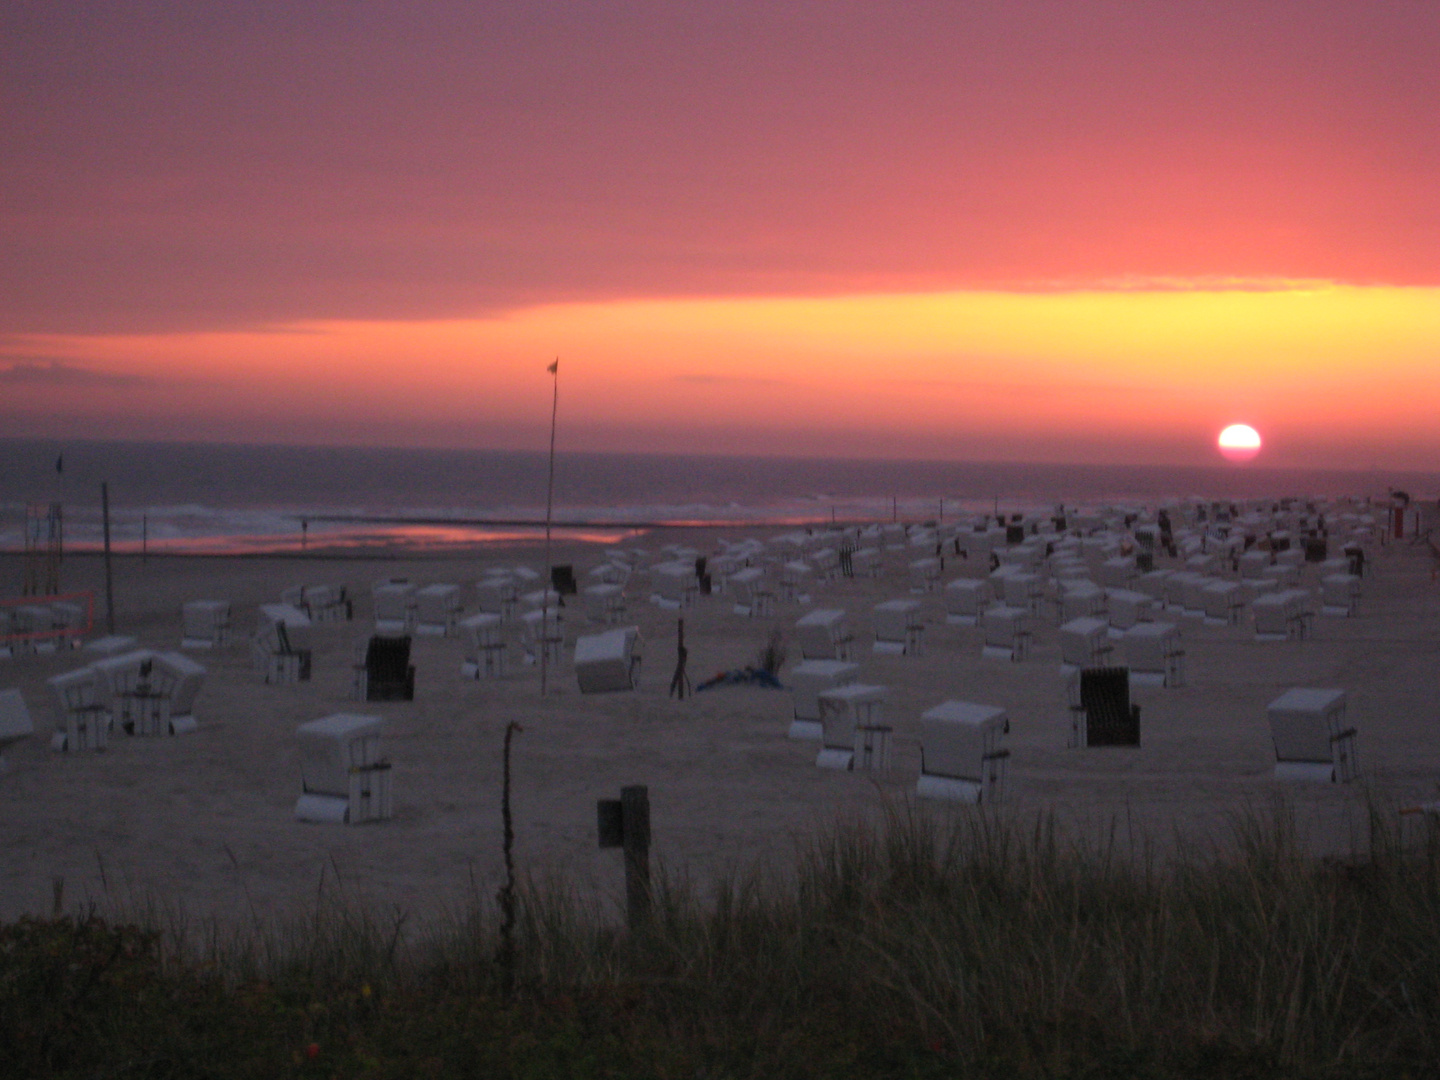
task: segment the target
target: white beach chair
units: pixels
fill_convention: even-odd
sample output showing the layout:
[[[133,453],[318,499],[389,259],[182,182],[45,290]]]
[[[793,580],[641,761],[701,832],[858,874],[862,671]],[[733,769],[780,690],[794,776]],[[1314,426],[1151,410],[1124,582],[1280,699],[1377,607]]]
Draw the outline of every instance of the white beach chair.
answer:
[[[376,585],[372,590],[375,625],[375,633],[383,635],[394,635],[411,633],[415,625],[417,599],[415,586],[410,582],[388,581]]]
[[[884,701],[887,693],[887,687],[853,682],[822,691],[818,696],[822,732],[821,747],[816,759],[816,766],[823,768],[850,770],[858,764],[862,767],[882,770],[888,768],[890,728],[883,722]],[[857,746],[863,741],[866,746],[866,755],[857,763]]]
[[[266,604],[259,607],[256,632],[251,641],[252,665],[267,684],[285,684],[310,680],[312,651],[308,646],[308,637],[311,620],[305,612],[291,605],[281,604]]]
[[[602,583],[585,587],[581,591],[582,602],[589,620],[602,625],[615,625],[625,618],[627,611],[626,599],[623,586],[617,583]]]
[[[1356,612],[1360,595],[1361,579],[1356,575],[1346,572],[1329,574],[1321,578],[1321,613],[1330,616],[1353,617]]]
[[[231,603],[225,600],[197,600],[186,602],[182,607],[182,618],[183,628],[181,648],[217,648],[229,642]]]
[[[171,680],[165,669],[156,664],[157,653],[142,649],[96,661],[92,666],[98,676],[98,698],[109,713],[112,727],[119,727],[128,734],[140,736],[157,735],[168,732]]]
[[[463,607],[461,592],[458,585],[447,583],[433,583],[417,590],[415,594],[415,631],[416,635],[448,637],[455,633]]]
[[[550,668],[559,665],[562,659],[565,634],[563,613],[553,607],[546,611],[537,609],[525,612],[520,618],[521,638],[527,663],[538,665],[541,661],[541,649],[545,651],[544,660]]]
[[[575,669],[580,693],[614,692],[634,689],[637,685],[641,663],[639,629],[636,625],[612,629],[596,634],[579,636],[576,640],[574,657]]]
[[[991,601],[992,595],[991,583],[986,578],[958,578],[947,583],[944,590],[947,613],[946,624],[972,627],[977,624],[980,614]]]
[[[1142,621],[1146,621],[1152,617],[1155,602],[1149,594],[1137,590],[1114,588],[1107,588],[1106,593],[1106,616],[1109,627],[1108,634],[1113,638],[1120,638],[1129,629]]]
[[[788,731],[788,737],[800,740],[820,740],[823,736],[819,697],[824,691],[855,682],[858,677],[859,665],[851,662],[836,660],[805,660],[795,666],[786,679],[792,691],[793,718]]]
[[[1207,625],[1222,626],[1238,625],[1244,612],[1245,600],[1245,593],[1239,582],[1217,579],[1207,584],[1202,591],[1205,604],[1205,621]]]
[[[205,667],[181,653],[172,651],[154,654],[153,665],[159,691],[168,695],[164,710],[165,729],[173,736],[196,731],[197,725],[194,715],[194,704],[208,671]]]
[[[1134,556],[1116,556],[1102,561],[1099,570],[1099,584],[1105,587],[1125,589],[1130,588],[1132,582],[1138,575],[1137,564]]]
[[[792,559],[781,565],[779,578],[780,596],[788,602],[804,602],[803,598],[808,597],[810,584],[814,576],[813,568],[805,561],[798,559]]]
[[[299,725],[296,734],[300,745],[302,792],[294,808],[295,817],[302,821],[352,824],[389,819],[392,815],[391,768],[382,751],[381,738],[384,722],[381,717],[351,714],[335,714]]]
[[[107,635],[87,642],[82,647],[82,651],[102,656],[115,655],[132,650],[136,647],[137,639],[129,635]]]
[[[773,615],[774,605],[774,592],[763,567],[751,566],[740,570],[731,576],[729,584],[733,594],[735,613],[750,617],[769,617]]]
[[[109,712],[104,703],[99,673],[88,665],[50,678],[46,681],[56,705],[57,723],[51,742],[52,749],[59,751],[103,750],[107,746],[111,720]]]
[[[993,604],[985,609],[981,616],[981,627],[984,637],[981,656],[1018,662],[1028,658],[1033,636],[1032,631],[1033,617],[1028,609],[1004,604]]]
[[[1074,619],[1062,624],[1057,631],[1061,652],[1061,673],[1066,674],[1073,670],[1104,666],[1108,661],[1113,648],[1108,635],[1109,625],[1106,620],[1088,616]]]
[[[0,690],[0,773],[7,771],[9,767],[3,754],[13,745],[34,735],[34,724],[20,690],[15,688]]]
[[[1161,622],[1141,622],[1125,631],[1123,645],[1132,683],[1174,688],[1184,684],[1184,653],[1179,628],[1176,624]]]
[[[1106,591],[1086,578],[1060,579],[1058,605],[1061,623],[1080,618],[1097,618],[1108,621],[1108,603]]]
[[[503,620],[499,614],[491,612],[481,612],[462,619],[458,624],[465,646],[461,669],[462,677],[473,679],[484,677],[499,678],[505,674],[507,645],[503,635]]]
[[[519,587],[516,579],[507,572],[490,573],[476,584],[477,604],[481,612],[499,615],[505,623],[514,619],[518,604]]]
[[[873,546],[862,546],[853,551],[850,557],[852,572],[857,577],[877,577],[882,570],[882,560],[880,548]]]
[[[933,592],[938,587],[940,576],[942,572],[942,564],[940,559],[932,556],[918,559],[911,561],[909,565],[912,587],[912,591],[927,593]]]
[[[1346,726],[1346,696],[1342,689],[1291,688],[1269,704],[1267,712],[1276,754],[1275,778],[1280,779],[1348,782],[1356,777],[1358,769],[1355,747],[1355,728]]]
[[[803,659],[824,659],[849,660],[853,635],[844,609],[816,609],[799,618],[795,626],[795,634]]]
[[[999,707],[951,700],[924,712],[921,717],[921,770],[916,787],[917,797],[976,803],[995,803],[1002,798],[1009,752],[1001,744],[1009,726],[1005,710]]]
[[[1280,588],[1255,597],[1250,606],[1255,628],[1256,641],[1302,640],[1308,636],[1311,613],[1309,607],[1310,594],[1304,590]]]
[[[653,598],[661,606],[672,610],[690,607],[697,601],[699,594],[699,584],[694,561],[671,561],[654,565],[649,572],[653,589]]]
[[[897,599],[876,604],[873,609],[874,652],[880,654],[917,656],[923,653],[924,628],[922,606],[919,600]]]

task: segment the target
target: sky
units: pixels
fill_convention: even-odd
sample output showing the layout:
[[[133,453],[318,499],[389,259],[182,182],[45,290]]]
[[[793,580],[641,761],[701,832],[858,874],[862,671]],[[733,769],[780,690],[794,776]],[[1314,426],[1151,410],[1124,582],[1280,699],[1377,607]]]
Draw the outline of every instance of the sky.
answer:
[[[1218,460],[1214,435],[1232,421],[1258,428],[1267,465],[1440,468],[1440,0],[1202,2],[808,3],[84,3],[0,1],[0,435],[544,449],[558,356],[561,447],[588,450],[1197,464]]]

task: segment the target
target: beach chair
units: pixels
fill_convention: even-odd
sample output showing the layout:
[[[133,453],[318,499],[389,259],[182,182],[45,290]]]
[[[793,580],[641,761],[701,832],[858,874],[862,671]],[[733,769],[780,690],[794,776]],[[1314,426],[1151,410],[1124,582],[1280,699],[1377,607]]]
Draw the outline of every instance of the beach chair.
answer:
[[[447,637],[455,633],[462,606],[460,589],[457,584],[435,583],[418,589],[415,594],[415,632],[419,635]]]
[[[1086,578],[1059,579],[1058,609],[1062,623],[1086,617],[1108,620],[1108,608],[1106,591]]]
[[[569,564],[552,565],[550,576],[551,588],[562,598],[566,596],[576,595],[578,591],[578,584],[575,577],[573,565]]]
[[[1254,624],[1256,641],[1301,640],[1308,636],[1310,614],[1309,607],[1309,594],[1306,590],[1279,588],[1255,597],[1250,606]]]
[[[947,583],[943,591],[946,604],[946,621],[948,625],[975,626],[981,612],[990,602],[992,595],[990,581],[982,578],[958,578]]]
[[[1184,654],[1178,625],[1160,622],[1142,622],[1126,630],[1123,639],[1123,647],[1130,671],[1130,679],[1137,684],[1175,688],[1184,684]]]
[[[1149,594],[1137,590],[1116,588],[1107,588],[1105,592],[1106,598],[1106,616],[1109,628],[1107,632],[1111,638],[1119,638],[1131,627],[1150,618],[1156,603]]]
[[[165,721],[168,732],[174,736],[195,731],[197,726],[193,713],[195,700],[203,684],[207,672],[206,668],[183,654],[172,651],[154,654],[153,662],[159,691],[168,695],[165,711]]]
[[[307,633],[311,623],[309,616],[292,605],[267,604],[260,607],[257,631],[251,642],[252,664],[267,684],[285,684],[310,680],[313,651],[292,638],[292,632]]]
[[[376,635],[368,641],[363,667],[357,670],[357,677],[363,680],[363,701],[414,701],[415,666],[410,663],[411,640],[409,636],[390,637]]]
[[[1359,600],[1361,579],[1356,575],[1346,572],[1326,575],[1321,580],[1321,614],[1329,616],[1354,617]]]
[[[1356,729],[1346,724],[1346,696],[1342,689],[1291,688],[1270,703],[1267,710],[1276,756],[1275,777],[1279,779],[1347,782],[1359,775],[1355,746]]]
[[[841,609],[815,609],[799,619],[795,627],[795,636],[804,659],[822,659],[849,660],[853,636],[845,611]]]
[[[56,729],[51,740],[51,747],[58,752],[106,749],[111,723],[110,714],[104,702],[99,672],[88,665],[50,678],[46,681],[56,705],[57,717]]]
[[[874,652],[878,654],[917,656],[923,654],[924,630],[922,604],[919,600],[897,599],[876,604],[873,609]]]
[[[650,573],[653,590],[652,600],[661,606],[673,610],[693,606],[699,596],[699,582],[693,561],[688,562],[675,560],[655,565],[651,568]]]
[[[1072,722],[1070,747],[1140,746],[1140,709],[1130,702],[1130,674],[1126,667],[1099,667],[1082,669],[1073,676],[1067,686]]]
[[[610,630],[597,634],[577,636],[574,657],[575,669],[580,692],[585,694],[631,690],[637,687],[642,658],[639,652],[640,636],[639,628],[634,625]]]
[[[1238,625],[1244,610],[1245,600],[1245,592],[1239,582],[1216,579],[1207,584],[1202,590],[1205,606],[1205,621],[1207,625],[1220,626]]]
[[[582,591],[582,597],[587,617],[590,621],[603,625],[613,625],[623,620],[627,612],[626,598],[623,587],[618,583],[602,583],[585,587]]]
[[[223,600],[197,600],[186,602],[182,607],[182,620],[183,628],[181,648],[210,649],[228,644],[230,627],[230,602]]]
[[[92,666],[98,677],[98,699],[109,713],[112,729],[117,726],[127,734],[141,736],[159,735],[168,731],[171,681],[165,668],[157,666],[155,652],[142,649],[96,661]]]
[[[503,635],[503,621],[501,615],[490,612],[481,612],[463,619],[458,624],[465,643],[464,657],[461,668],[462,676],[473,679],[484,677],[499,678],[505,674],[507,645]]]
[[[562,662],[565,632],[563,614],[554,607],[548,610],[538,609],[525,612],[520,619],[521,639],[526,655],[526,663],[540,665],[543,651],[545,665],[552,667],[557,666]]]
[[[137,639],[129,635],[106,635],[85,643],[82,647],[83,652],[104,656],[115,655],[132,650],[136,647]]]
[[[11,689],[0,690],[0,773],[7,771],[8,767],[4,754],[13,745],[32,736],[34,732],[34,725],[20,689]]]
[[[858,762],[863,768],[888,769],[890,727],[883,723],[883,710],[887,687],[852,682],[822,691],[818,696],[822,741],[816,760],[817,767],[850,771],[857,766],[857,747],[863,740],[866,744],[866,755]]]
[[[404,634],[410,632],[415,625],[417,599],[415,585],[404,581],[387,581],[376,585],[372,590],[376,634]]]
[[[1099,568],[1099,584],[1103,587],[1125,589],[1130,588],[1132,582],[1138,575],[1137,562],[1133,556],[1116,556],[1102,561]]]
[[[938,587],[943,567],[940,559],[932,556],[918,559],[911,561],[909,565],[912,588],[912,592],[929,593],[935,591]]]
[[[1002,799],[1009,752],[1001,744],[1010,727],[1005,710],[994,706],[951,700],[924,712],[921,717],[921,770],[916,786],[916,797],[975,803],[995,803]]]
[[[814,572],[812,567],[805,561],[798,559],[793,559],[786,562],[781,566],[779,578],[779,591],[782,598],[788,602],[803,602],[802,598],[808,596],[808,590]]]
[[[1105,663],[1113,649],[1108,634],[1109,626],[1106,620],[1090,616],[1069,620],[1058,628],[1058,638],[1061,650],[1061,673],[1066,674],[1073,670],[1098,667]]]
[[[381,717],[349,714],[335,714],[299,725],[296,734],[300,747],[302,792],[293,810],[297,819],[310,822],[358,824],[392,817],[391,766],[382,753],[381,739],[384,723]]]
[[[873,546],[866,546],[855,549],[850,555],[850,563],[852,575],[858,577],[867,577],[874,578],[880,574],[882,566],[880,548]]]
[[[733,594],[735,613],[749,617],[769,617],[773,615],[775,595],[763,567],[751,566],[737,571],[730,577],[729,584]]]
[[[1004,604],[993,604],[985,609],[981,617],[981,627],[984,637],[982,657],[1020,662],[1028,657],[1032,640],[1032,614],[1028,609]]]
[[[514,619],[518,605],[519,587],[517,580],[510,574],[504,571],[491,573],[476,583],[477,603],[481,612],[499,615],[503,621],[508,622]]]
[[[819,695],[825,691],[856,681],[860,666],[850,661],[832,660],[805,660],[795,666],[787,677],[792,693],[793,718],[788,730],[788,738],[802,740],[820,740],[823,734],[819,701]]]

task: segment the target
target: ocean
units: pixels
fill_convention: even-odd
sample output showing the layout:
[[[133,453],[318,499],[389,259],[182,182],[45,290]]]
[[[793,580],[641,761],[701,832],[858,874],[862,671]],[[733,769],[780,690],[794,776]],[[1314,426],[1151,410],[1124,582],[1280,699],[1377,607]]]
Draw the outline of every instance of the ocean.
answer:
[[[429,552],[541,539],[546,506],[547,454],[539,452],[0,439],[0,551],[22,548],[27,505],[61,503],[67,550],[94,549],[102,544],[101,485],[108,489],[112,544],[117,551],[230,554],[387,547]],[[651,523],[761,525],[933,519],[977,511],[1017,511],[1106,504],[1149,505],[1177,498],[1243,499],[1353,495],[1384,498],[1393,487],[1428,496],[1440,488],[1440,473],[1278,469],[1220,464],[1208,467],[1002,463],[581,453],[561,450],[555,461],[553,516],[559,537],[607,543],[638,535]]]

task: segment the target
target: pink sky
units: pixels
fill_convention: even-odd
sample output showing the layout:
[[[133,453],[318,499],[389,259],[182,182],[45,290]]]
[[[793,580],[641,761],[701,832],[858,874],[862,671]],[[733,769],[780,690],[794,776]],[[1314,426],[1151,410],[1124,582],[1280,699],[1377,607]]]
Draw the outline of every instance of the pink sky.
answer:
[[[1372,3],[653,4],[413,5],[8,3],[0,17],[0,434],[541,446],[548,359],[565,356],[568,437],[576,448],[1021,457],[1091,460],[1201,461],[1225,422],[1255,422],[1281,460],[1420,466],[1440,459],[1430,408],[1440,402],[1440,132],[1440,3]],[[1318,339],[1298,312],[1317,295],[1329,330]],[[1211,352],[1197,352],[1195,311],[1207,312]],[[892,319],[932,319],[925,335]]]

